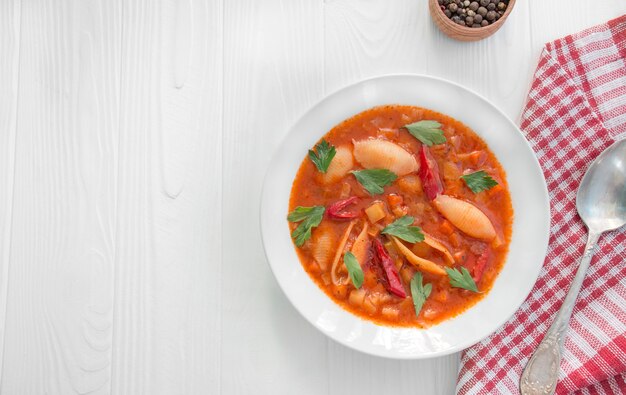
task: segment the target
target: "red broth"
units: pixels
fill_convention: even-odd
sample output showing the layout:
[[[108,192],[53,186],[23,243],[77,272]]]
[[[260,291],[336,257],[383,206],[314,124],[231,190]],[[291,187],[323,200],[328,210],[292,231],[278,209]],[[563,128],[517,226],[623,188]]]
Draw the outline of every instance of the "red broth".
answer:
[[[446,141],[428,148],[436,163],[444,195],[469,203],[486,215],[496,236],[488,239],[470,236],[446,218],[427,195],[419,171],[411,171],[385,186],[382,194],[371,195],[350,172],[341,172],[333,178],[320,172],[308,157],[303,160],[292,186],[290,198],[290,213],[298,207],[324,206],[326,212],[318,226],[312,228],[311,237],[296,249],[303,267],[315,283],[335,302],[352,313],[380,324],[394,326],[427,327],[457,315],[478,302],[490,289],[505,261],[511,236],[513,213],[505,172],[484,141],[467,126],[448,116],[426,109],[412,106],[388,105],[373,108],[358,114],[334,127],[322,138],[338,150],[333,161],[348,162],[349,170],[362,170],[363,166],[354,156],[354,143],[370,139],[386,140],[402,148],[419,164],[422,143],[403,126],[422,120],[439,121]],[[401,242],[411,253],[436,265],[443,274],[430,272],[411,263],[394,240],[380,232],[389,224],[406,215],[413,217],[414,222],[439,248],[425,242]],[[390,290],[390,281],[372,244],[378,239],[390,256],[405,293],[403,298]],[[423,276],[423,284],[431,284],[432,289],[417,317],[409,283],[419,270]],[[460,176],[481,170],[489,174],[499,185],[475,194]],[[362,285],[358,290],[351,280],[344,262],[345,252],[353,250],[359,253],[363,280]],[[473,277],[479,293],[453,286],[445,268],[456,269],[460,274],[463,267]],[[329,208],[333,203],[356,196],[341,212],[355,218],[334,218],[329,215]],[[365,211],[374,203],[383,217],[377,221]],[[293,232],[299,224],[291,221],[288,229]],[[339,257],[333,276],[332,270],[335,257]],[[360,235],[359,249],[353,245]],[[346,242],[341,249],[343,237]]]

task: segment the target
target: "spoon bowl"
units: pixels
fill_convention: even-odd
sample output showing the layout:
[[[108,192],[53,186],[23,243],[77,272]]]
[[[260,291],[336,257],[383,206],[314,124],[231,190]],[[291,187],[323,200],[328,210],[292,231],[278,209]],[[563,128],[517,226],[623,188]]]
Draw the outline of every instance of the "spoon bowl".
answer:
[[[626,139],[615,143],[604,151],[589,168],[582,180],[577,195],[576,202],[578,213],[590,231],[602,232],[616,229],[626,224]]]

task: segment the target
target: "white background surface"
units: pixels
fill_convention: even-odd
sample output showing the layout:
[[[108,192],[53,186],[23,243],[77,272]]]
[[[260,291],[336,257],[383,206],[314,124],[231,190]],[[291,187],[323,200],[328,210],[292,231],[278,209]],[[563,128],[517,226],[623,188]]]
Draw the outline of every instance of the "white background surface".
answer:
[[[411,362],[384,360],[360,354],[326,339],[295,312],[276,285],[263,256],[258,223],[258,203],[262,178],[271,154],[289,126],[302,112],[329,92],[366,77],[393,72],[427,73],[462,83],[498,104],[513,120],[518,118],[542,43],[624,14],[624,0],[520,0],[505,26],[490,39],[470,44],[451,41],[436,30],[428,15],[426,0],[368,1],[330,0],[161,0],[0,0],[0,391],[2,395],[25,394],[395,394],[452,394],[459,357]]]

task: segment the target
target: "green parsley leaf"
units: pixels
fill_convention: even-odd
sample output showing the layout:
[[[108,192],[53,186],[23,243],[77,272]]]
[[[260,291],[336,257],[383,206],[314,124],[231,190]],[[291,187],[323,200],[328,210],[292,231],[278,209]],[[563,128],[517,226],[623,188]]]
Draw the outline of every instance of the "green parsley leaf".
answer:
[[[322,140],[320,143],[315,146],[316,153],[313,149],[308,151],[308,155],[310,159],[321,173],[326,173],[330,164],[336,153],[335,147],[330,145],[326,140]]]
[[[461,288],[475,292],[479,292],[477,287],[467,268],[461,266],[461,270],[450,268],[445,268],[449,278],[451,286],[457,288]]]
[[[432,284],[428,283],[429,284],[423,285],[422,273],[417,272],[412,279],[410,283],[410,287],[416,316],[419,316],[421,310],[426,300],[431,293],[432,289]]]
[[[446,139],[441,129],[441,125],[439,122],[431,120],[423,120],[404,126],[409,132],[412,135],[426,145],[429,146],[446,143]]]
[[[384,191],[384,186],[389,185],[397,179],[397,175],[394,173],[386,169],[368,169],[364,170],[352,171],[357,180],[371,195],[382,194]]]
[[[293,212],[289,213],[288,218],[288,222],[299,222],[307,218],[312,215],[316,214],[316,212],[321,210],[323,215],[324,207],[320,206],[306,207],[299,206],[295,208]]]
[[[344,264],[348,271],[351,280],[353,284],[357,289],[361,288],[362,284],[364,280],[364,275],[358,261],[354,255],[348,250],[344,255]]]
[[[424,240],[424,235],[422,232],[420,227],[416,226],[412,226],[414,219],[412,216],[405,215],[387,226],[381,231],[382,234],[386,234],[390,235],[395,236],[410,243],[420,242]]]
[[[498,184],[489,174],[482,170],[476,172],[465,175],[461,177],[472,191],[472,192],[477,193],[490,189]]]
[[[292,233],[291,235],[294,240],[295,244],[299,247],[303,245],[305,241],[311,237],[311,232],[312,228],[317,227],[321,222],[326,208],[323,206],[303,207],[299,206],[292,212],[288,214],[288,222],[298,222],[302,221]]]

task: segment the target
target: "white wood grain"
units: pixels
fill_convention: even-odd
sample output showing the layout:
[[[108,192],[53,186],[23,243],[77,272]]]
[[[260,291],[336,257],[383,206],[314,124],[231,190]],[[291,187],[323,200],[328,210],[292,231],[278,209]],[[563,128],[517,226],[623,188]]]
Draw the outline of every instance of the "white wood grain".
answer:
[[[588,1],[582,0],[571,1],[563,0],[545,2],[534,0],[530,5],[529,23],[532,32],[533,56],[538,57],[545,43],[607,21],[626,14],[626,2],[619,0]]]
[[[163,394],[218,393],[220,384],[220,346],[221,232],[222,212],[220,191],[222,168],[221,143],[222,119],[222,4],[218,1],[209,3],[181,0],[130,2],[124,3],[121,66],[120,110],[114,328],[112,367],[112,394]]]
[[[58,1],[49,3],[23,2],[21,6],[20,50],[13,210],[2,385],[2,393],[108,393],[111,355],[111,328],[113,264],[113,235],[115,200],[115,134],[110,132],[117,124],[117,89],[119,56],[114,49],[120,38],[113,17],[116,12],[114,1],[104,8],[98,1],[91,4]]]
[[[224,172],[222,189],[224,206],[223,240],[222,345],[222,394],[317,394],[326,392],[328,385],[326,339],[297,313],[283,295],[273,278],[264,256],[259,235],[258,206],[262,179],[271,154],[291,122],[312,103],[323,95],[323,28],[322,1],[278,0],[267,1],[244,0],[225,3],[224,134],[223,146]]]
[[[13,195],[15,160],[15,144],[18,94],[19,65],[20,18],[21,4],[17,1],[6,1],[0,3],[0,46],[2,50],[0,56],[0,86],[4,88],[0,94],[0,391],[2,387],[3,356],[5,333],[7,298],[9,280],[8,276],[11,250],[11,230],[13,206]]]
[[[432,74],[463,84],[492,100],[514,120],[519,116],[538,56],[545,42],[626,13],[624,0],[522,0],[498,34],[477,43],[457,43],[440,34],[430,19],[425,0],[156,0],[6,0],[0,2],[0,328],[0,394],[9,394],[296,394],[453,394],[458,361],[457,355],[426,361],[389,361],[360,354],[326,339],[293,309],[276,284],[263,255],[258,224],[258,204],[262,179],[271,155],[292,122],[313,103],[342,86],[370,76],[402,72]]]

